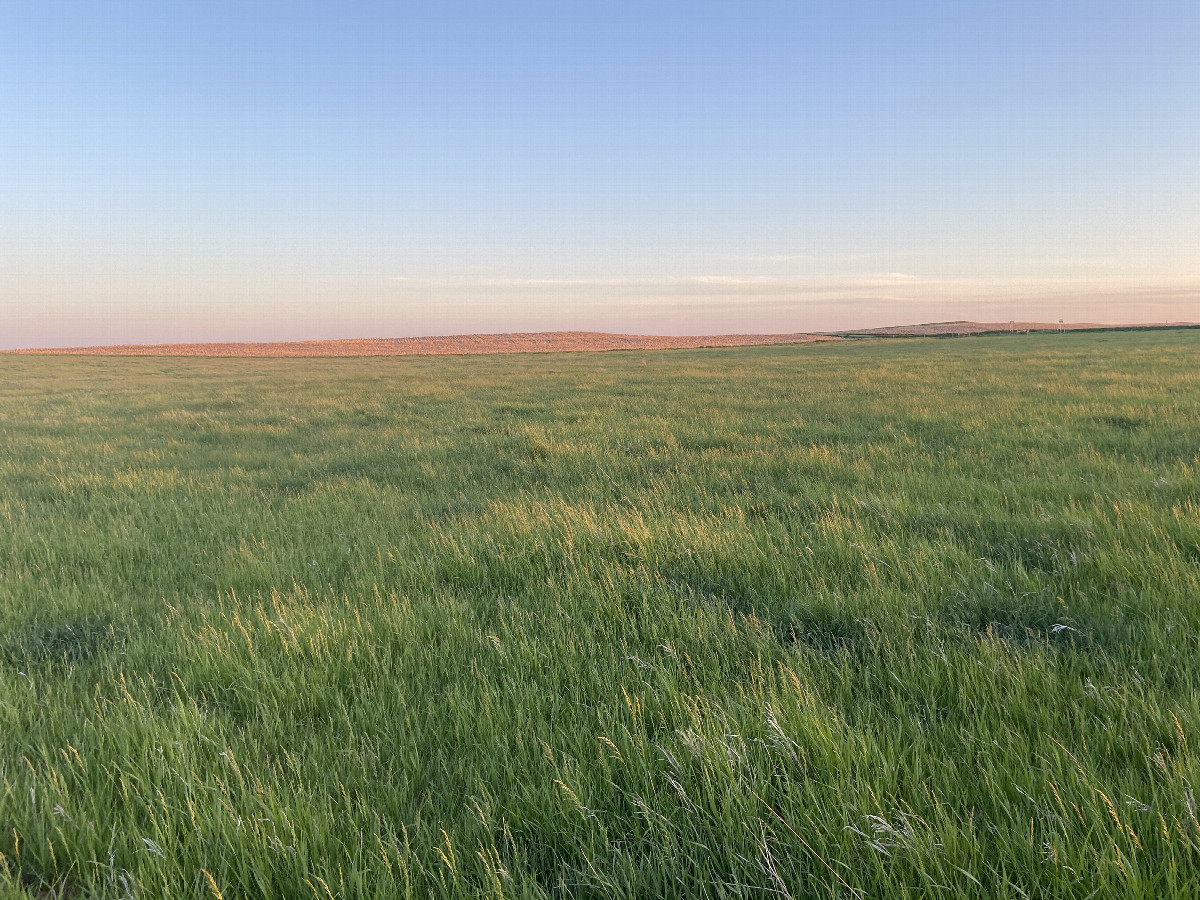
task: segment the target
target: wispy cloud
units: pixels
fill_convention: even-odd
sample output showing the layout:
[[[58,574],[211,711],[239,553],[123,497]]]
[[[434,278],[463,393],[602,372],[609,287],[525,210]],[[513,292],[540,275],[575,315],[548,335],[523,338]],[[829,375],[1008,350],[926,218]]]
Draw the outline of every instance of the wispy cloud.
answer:
[[[747,289],[755,293],[763,289],[780,290],[824,290],[839,287],[860,287],[893,284],[897,281],[918,281],[917,276],[898,273],[889,273],[884,275],[870,275],[827,282],[774,277],[719,274],[673,275],[633,277],[582,277],[576,278],[473,276],[447,277],[394,276],[390,280],[395,283],[422,286],[479,288],[570,287],[627,287],[654,288],[686,286],[694,288]]]
[[[437,286],[470,287],[531,287],[615,286],[647,283],[645,279],[632,279],[615,277],[599,278],[544,278],[483,276],[479,277],[429,277],[393,276],[391,280],[397,283]]]
[[[649,296],[660,294],[723,294],[752,296],[775,294],[808,295],[867,295],[880,299],[904,299],[919,294],[937,295],[946,294],[986,296],[1075,293],[1123,294],[1132,293],[1191,295],[1200,289],[1198,284],[1121,280],[1099,277],[992,277],[986,278],[932,277],[900,272],[885,272],[824,279],[808,279],[711,273],[683,275],[589,277],[545,277],[467,276],[451,277],[393,276],[391,283],[417,288],[448,289],[459,291],[516,290],[558,291],[573,289],[611,291]]]

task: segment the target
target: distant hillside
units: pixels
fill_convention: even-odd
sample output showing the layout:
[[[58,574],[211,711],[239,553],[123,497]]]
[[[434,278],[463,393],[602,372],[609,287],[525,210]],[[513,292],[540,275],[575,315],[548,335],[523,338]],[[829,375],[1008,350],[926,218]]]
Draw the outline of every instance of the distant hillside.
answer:
[[[433,355],[672,349],[784,344],[842,340],[846,338],[939,336],[1065,331],[1136,330],[1200,327],[1191,323],[1110,325],[1090,323],[998,323],[948,322],[866,329],[830,333],[740,334],[685,336],[632,335],[595,332],[559,332],[476,334],[421,337],[302,341],[135,344],[17,350],[8,352],[36,354],[249,357],[327,357]]]
[[[839,339],[834,336],[806,334],[679,336],[626,335],[590,332],[545,332],[533,333],[478,334],[388,339],[384,338],[260,343],[244,342],[123,345],[23,350],[15,352],[47,354],[278,357],[427,355],[666,349],[797,343]]]

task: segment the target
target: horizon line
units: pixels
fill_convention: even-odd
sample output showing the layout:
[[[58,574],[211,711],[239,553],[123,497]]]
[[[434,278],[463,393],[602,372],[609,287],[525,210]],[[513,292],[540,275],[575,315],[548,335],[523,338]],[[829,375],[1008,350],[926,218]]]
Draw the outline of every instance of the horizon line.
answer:
[[[825,342],[857,338],[919,338],[1067,332],[1181,330],[1200,328],[1200,323],[1187,321],[1152,323],[1037,322],[1033,321],[985,322],[954,320],[842,330],[765,333],[731,333],[684,335],[643,334],[577,330],[522,332],[486,332],[415,336],[254,341],[188,341],[15,348],[0,350],[2,354],[27,355],[192,356],[302,357],[335,356],[468,355],[494,353],[595,351],[625,349],[687,349]]]

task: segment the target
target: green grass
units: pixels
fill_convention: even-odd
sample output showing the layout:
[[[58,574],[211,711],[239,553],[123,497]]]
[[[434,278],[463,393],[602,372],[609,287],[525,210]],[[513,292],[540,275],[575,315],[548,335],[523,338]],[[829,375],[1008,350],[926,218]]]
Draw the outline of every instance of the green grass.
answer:
[[[1200,332],[1046,335],[651,353],[330,360],[0,358],[0,886],[37,897],[51,887],[73,897],[767,897],[1195,897],[1200,886],[1200,380]]]

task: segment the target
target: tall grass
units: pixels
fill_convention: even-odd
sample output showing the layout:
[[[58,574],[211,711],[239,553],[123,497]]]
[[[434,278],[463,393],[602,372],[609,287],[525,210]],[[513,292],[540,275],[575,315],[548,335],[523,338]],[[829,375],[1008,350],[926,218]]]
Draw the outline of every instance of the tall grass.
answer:
[[[699,351],[515,357],[261,360],[0,357],[0,880],[15,896],[162,897],[762,897],[1195,897],[1200,889],[1200,670],[1200,333],[1050,335]]]

